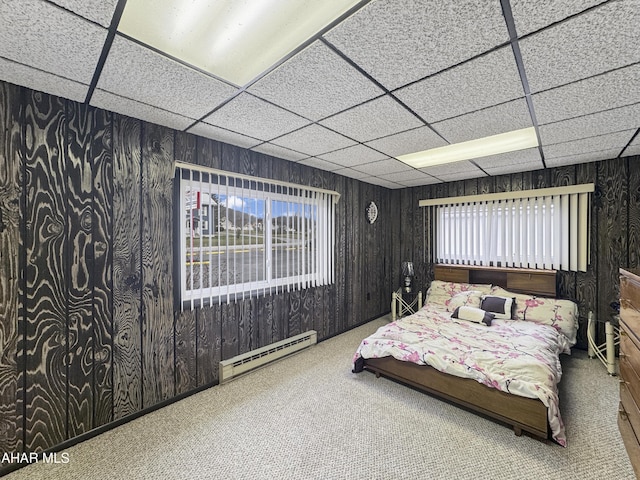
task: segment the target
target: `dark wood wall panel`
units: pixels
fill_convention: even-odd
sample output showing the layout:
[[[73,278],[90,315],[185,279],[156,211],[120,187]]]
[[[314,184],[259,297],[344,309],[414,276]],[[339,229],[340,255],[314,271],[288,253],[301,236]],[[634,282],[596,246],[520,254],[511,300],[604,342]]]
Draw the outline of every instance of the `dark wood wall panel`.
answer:
[[[584,348],[588,345],[586,334],[589,311],[594,309],[594,299],[597,299],[597,263],[595,260],[598,255],[597,230],[598,226],[598,222],[593,220],[596,218],[597,203],[593,197],[591,203],[590,217],[592,221],[590,223],[590,255],[591,259],[590,266],[586,272],[576,272],[576,278],[575,297],[577,301],[579,309],[579,319],[580,323],[577,340],[579,345]],[[576,173],[577,177],[576,184],[590,183],[593,182],[597,175],[595,163],[577,165]]]
[[[140,235],[141,199],[141,121],[114,114],[113,133],[113,405],[114,419],[125,417],[142,409],[141,300],[141,239]]]
[[[328,305],[327,315],[330,320],[328,326],[324,327],[326,336],[330,336],[345,329],[346,313],[346,290],[347,280],[346,275],[348,263],[347,260],[347,245],[348,241],[346,236],[347,214],[347,186],[350,182],[350,179],[341,176],[335,179],[335,190],[341,193],[341,198],[335,206],[335,237],[336,241],[334,254],[335,258],[334,266],[335,270],[335,294],[332,299],[333,303]]]
[[[196,313],[195,311],[177,311],[175,317],[175,394],[181,394],[190,391],[198,386],[198,371]],[[195,164],[197,157],[197,137],[183,132],[176,132],[174,151],[176,160]]]
[[[173,222],[174,131],[167,128],[145,123],[143,127],[142,144],[142,263],[142,319],[143,407],[149,407],[174,396],[174,347],[173,252],[173,239],[170,233]]]
[[[628,237],[627,220],[628,184],[627,172],[625,159],[615,159],[609,161],[599,162],[597,171],[599,195],[601,201],[597,212],[598,232],[597,278],[599,303],[597,313],[600,319],[609,319],[612,312],[610,303],[619,300],[619,267],[625,266],[628,256]]]
[[[0,177],[0,241],[3,248],[0,266],[2,352],[0,356],[0,447],[5,451],[40,451],[132,415],[153,405],[219,382],[219,361],[314,328],[322,340],[389,311],[392,263],[391,221],[401,225],[392,203],[398,193],[324,171],[162,127],[0,82],[0,111],[2,170]],[[172,224],[173,166],[176,159],[243,174],[294,182],[338,191],[342,196],[336,207],[335,242],[335,283],[301,290],[291,288],[186,312],[175,310]],[[365,207],[371,199],[377,203],[381,219],[371,227],[365,220]]]
[[[94,393],[93,382],[94,378],[93,317],[93,302],[94,262],[92,229],[93,215],[93,165],[91,152],[92,142],[94,109],[75,102],[67,102],[66,117],[67,121],[66,166],[65,174],[67,201],[66,227],[68,259],[66,276],[69,280],[67,317],[68,327],[68,404],[67,408],[68,436],[73,438],[94,428],[93,419]]]
[[[93,113],[93,132],[91,152],[93,181],[92,228],[92,244],[93,266],[92,278],[93,286],[93,309],[92,313],[93,323],[93,372],[94,428],[113,421],[112,341],[113,323],[113,284],[112,280],[113,244],[112,235],[113,187],[112,150],[113,146],[112,115],[108,112],[96,109]]]
[[[22,444],[18,440],[18,427],[19,419],[17,409],[18,381],[17,349],[19,332],[18,328],[20,285],[19,281],[20,263],[20,203],[22,192],[22,160],[20,148],[21,140],[21,112],[20,89],[12,85],[0,82],[0,455],[18,451]]]
[[[628,176],[629,182],[628,192],[629,196],[628,207],[628,259],[625,266],[634,268],[640,265],[640,157],[632,157],[627,159]]]
[[[65,267],[67,259],[65,182],[66,178],[64,157],[65,147],[65,104],[60,98],[29,91],[25,112],[25,156],[27,178],[25,184],[27,194],[26,271],[26,323],[25,348],[26,375],[25,410],[25,449],[29,451],[40,451],[67,439],[67,348],[68,341],[67,318],[67,288],[68,274]]]
[[[197,345],[196,358],[197,386],[210,385],[218,381],[219,377],[219,364],[221,360],[221,343],[222,335],[221,331],[220,308],[205,308],[195,311],[197,318]]]

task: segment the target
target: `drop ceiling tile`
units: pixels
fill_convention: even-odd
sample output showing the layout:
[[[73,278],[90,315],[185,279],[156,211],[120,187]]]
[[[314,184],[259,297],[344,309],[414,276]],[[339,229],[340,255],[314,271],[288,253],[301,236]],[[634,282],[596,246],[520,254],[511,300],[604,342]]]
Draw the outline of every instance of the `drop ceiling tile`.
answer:
[[[344,110],[385,93],[381,89],[321,42],[317,41],[294,57],[287,61],[249,88],[249,92],[299,114],[314,121]]]
[[[545,160],[548,168],[550,168],[576,164],[593,162],[617,158],[621,150],[621,149],[616,148],[614,149],[609,149],[594,151],[572,155],[562,156]]]
[[[363,142],[390,135],[421,126],[423,123],[391,97],[387,95],[358,106],[319,122],[322,125],[356,140]]]
[[[535,92],[583,79],[597,74],[640,61],[640,48],[638,48],[638,26],[640,22],[640,9],[636,0],[630,1],[612,1],[566,21],[522,39],[519,43],[531,92]]]
[[[90,20],[98,23],[104,27],[108,28],[110,24],[118,2],[118,0],[50,0],[53,2]]]
[[[156,106],[175,113],[197,119],[202,117],[236,92],[235,88],[157,53],[136,43],[116,35],[103,69],[97,87],[103,90],[144,103]]]
[[[432,124],[432,127],[451,143],[456,143],[498,134],[533,126],[525,98],[515,100],[443,121]]]
[[[480,170],[476,171],[467,171],[448,174],[442,174],[437,176],[441,181],[446,182],[450,182],[454,181],[470,179],[475,178],[486,177],[487,175]]]
[[[188,129],[188,132],[197,135],[249,149],[262,143],[260,140],[253,138],[212,125],[207,124],[199,121],[196,125]]]
[[[380,160],[387,159],[388,156],[361,144],[359,144],[344,149],[321,155],[320,158],[343,166],[344,167],[350,167]]]
[[[533,2],[529,0],[510,0],[513,15],[517,33],[519,37],[537,30],[576,14],[602,2],[602,0],[577,0],[542,2]]]
[[[554,158],[575,155],[585,154],[604,150],[617,149],[616,157],[629,142],[636,130],[634,129],[609,134],[596,136],[588,138],[550,145],[544,146],[543,151],[547,165],[549,167],[549,160]]]
[[[107,35],[107,30],[50,3],[34,0],[3,0],[0,4],[0,56],[65,78],[89,85],[93,76],[94,70],[101,54],[102,48]]]
[[[334,173],[347,177],[353,178],[356,179],[360,179],[368,177],[370,177],[370,175],[366,173],[352,169],[353,168],[343,168],[345,169],[340,169],[333,172]]]
[[[398,183],[406,187],[414,187],[418,186],[434,184],[438,183],[442,183],[442,181],[436,178],[429,175],[417,177],[415,179],[409,180],[399,181]]]
[[[415,169],[407,170],[395,173],[389,173],[384,175],[384,178],[387,180],[403,184],[406,182],[410,182],[414,180],[419,181],[426,181],[433,178],[425,173]]]
[[[330,172],[342,169],[343,167],[339,165],[321,159],[316,157],[312,157],[299,161],[298,163],[306,165]]]
[[[508,41],[508,34],[499,1],[463,0],[453,2],[446,0],[423,2],[408,0],[381,0],[368,4],[325,35],[329,41],[372,76],[390,90],[400,87],[463,61]]]
[[[539,149],[536,147],[513,152],[504,153],[485,157],[481,157],[474,160],[477,165],[484,170],[508,167],[518,169],[520,165],[531,164],[536,164],[538,168],[543,168],[543,165],[540,154]]]
[[[441,179],[445,176],[456,175],[469,175],[465,178],[484,176],[483,172],[477,167],[469,161],[460,161],[458,162],[450,163],[419,169],[423,172],[438,178]]]
[[[386,179],[374,176],[371,176],[361,179],[363,182],[384,187],[390,189],[396,189],[403,188],[403,186],[397,183],[386,180]]]
[[[533,104],[538,122],[541,125],[640,102],[640,64],[593,77],[574,83],[532,95]]]
[[[269,143],[264,143],[260,145],[252,148],[252,150],[268,155],[279,158],[292,161],[299,161],[308,157],[308,155]]]
[[[625,107],[617,108],[609,110],[541,126],[539,129],[541,138],[543,145],[548,145],[601,135],[634,128],[640,126],[640,103]]]
[[[102,90],[96,89],[91,99],[90,104],[97,107],[160,125],[166,126],[178,130],[183,130],[193,123],[194,120],[174,113],[118,96]]]
[[[504,47],[458,66],[396,91],[394,94],[410,108],[428,122],[432,123],[518,98],[523,96],[524,92],[511,47]]]
[[[534,161],[536,162],[525,163],[514,165],[506,165],[493,168],[484,168],[488,175],[493,176],[517,173],[536,170],[539,170],[543,168],[541,161]]]
[[[368,173],[369,175],[384,176],[395,173],[411,171],[415,170],[406,164],[395,159],[388,159],[365,164],[353,167],[353,169]]]
[[[425,126],[397,134],[371,141],[366,144],[372,148],[391,156],[395,157],[406,154],[416,152],[447,145],[447,142],[440,137],[429,128]]]
[[[337,133],[331,131],[319,125],[314,124],[285,135],[270,142],[299,152],[305,153],[309,156],[318,156],[328,152],[341,149],[357,143]]]
[[[246,93],[242,93],[205,118],[204,122],[256,138],[263,140],[269,140],[307,125],[309,121],[305,119]]]
[[[88,85],[70,80],[30,67],[11,61],[0,58],[0,80],[30,88],[39,91],[73,100],[80,102],[84,102],[88,89]]]

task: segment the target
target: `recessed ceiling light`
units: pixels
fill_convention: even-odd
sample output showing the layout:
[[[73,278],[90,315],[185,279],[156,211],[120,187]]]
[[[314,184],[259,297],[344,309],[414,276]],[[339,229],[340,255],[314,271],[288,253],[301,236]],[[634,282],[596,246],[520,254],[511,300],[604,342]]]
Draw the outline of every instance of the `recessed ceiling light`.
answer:
[[[422,168],[477,158],[520,150],[539,146],[534,126],[523,129],[472,140],[396,157],[398,160],[402,161],[415,168]]]
[[[245,85],[278,62],[349,10],[361,0],[193,0],[128,0],[118,27],[120,32],[169,55],[239,86]]]

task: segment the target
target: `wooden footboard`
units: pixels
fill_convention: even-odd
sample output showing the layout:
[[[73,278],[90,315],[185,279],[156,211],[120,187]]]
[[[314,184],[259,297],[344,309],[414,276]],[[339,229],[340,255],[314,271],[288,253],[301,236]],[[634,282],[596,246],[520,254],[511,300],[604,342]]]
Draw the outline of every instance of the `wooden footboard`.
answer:
[[[548,426],[547,409],[540,400],[522,397],[506,393],[483,385],[474,380],[458,377],[443,373],[429,366],[424,366],[397,360],[392,357],[365,359],[363,368],[376,374],[391,378],[430,394],[440,397],[513,426],[514,432],[518,435],[525,431],[545,441],[549,438],[550,430]]]

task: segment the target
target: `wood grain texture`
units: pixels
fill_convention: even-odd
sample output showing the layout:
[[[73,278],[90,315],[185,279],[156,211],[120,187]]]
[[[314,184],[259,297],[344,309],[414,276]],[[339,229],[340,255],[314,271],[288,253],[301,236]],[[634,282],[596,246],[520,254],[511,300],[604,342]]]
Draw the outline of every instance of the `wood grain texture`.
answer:
[[[478,194],[495,193],[496,189],[495,188],[495,177],[482,177],[478,179]]]
[[[324,286],[322,287],[317,287],[313,289],[312,302],[312,311],[311,324],[308,330],[312,329],[317,332],[318,340],[319,342],[327,337],[327,331],[329,330],[328,323],[324,321],[328,318],[325,312],[325,300],[327,297],[328,286]],[[331,307],[328,305],[327,309]]]
[[[251,299],[245,298],[245,299],[237,302],[237,308],[238,316],[236,320],[237,321],[238,343],[238,354],[246,353],[258,347],[254,334],[254,326],[257,327],[255,321],[255,299]],[[257,329],[256,327],[255,332],[257,335]]]
[[[640,266],[640,156],[626,158],[627,163],[629,182],[629,199],[628,222],[628,259],[625,266],[632,268]]]
[[[200,137],[197,137],[197,163],[204,166],[219,169],[221,168],[221,144],[213,140]]]
[[[589,312],[597,313],[597,264],[596,260],[598,253],[597,230],[598,226],[596,213],[597,209],[595,200],[592,195],[590,206],[590,223],[589,227],[590,243],[590,256],[591,260],[589,264],[586,272],[576,272],[576,299],[578,304],[580,325],[578,330],[577,341],[577,347],[587,349],[587,338],[586,336],[587,328],[585,319],[588,319]],[[577,165],[576,174],[576,184],[580,184],[594,182],[596,178],[597,172],[595,163]]]
[[[223,303],[220,307],[221,337],[221,360],[227,360],[239,354],[238,323],[238,304],[233,302],[228,304]]]
[[[216,306],[197,310],[197,349],[196,353],[197,369],[197,386],[210,385],[219,382],[219,364],[221,360],[221,324],[220,307]]]
[[[175,385],[176,395],[187,392],[198,386],[197,369],[197,342],[196,315],[195,311],[179,312],[175,312]],[[183,162],[192,163],[197,162],[197,137],[183,132],[175,132],[175,159]]]
[[[18,451],[18,413],[16,407],[18,392],[18,368],[16,355],[18,346],[18,314],[20,298],[20,231],[20,201],[23,193],[22,182],[22,173],[23,161],[20,154],[21,136],[20,122],[21,118],[20,88],[0,81],[0,455]]]
[[[273,324],[274,320],[273,315],[273,304],[271,295],[264,295],[257,298],[257,316],[259,320],[260,329],[259,332],[259,341],[261,345],[267,345],[273,342]]]
[[[175,312],[175,394],[178,395],[194,389],[198,386],[197,378],[198,368],[197,359],[196,322],[196,310]]]
[[[27,203],[27,232],[25,245],[27,254],[25,311],[26,315],[25,355],[26,366],[25,417],[25,450],[36,452],[43,451],[67,439],[67,347],[68,343],[67,320],[67,272],[65,267],[67,256],[65,188],[66,175],[64,157],[65,124],[64,103],[60,98],[29,91],[25,111],[25,148]]]
[[[413,284],[414,290],[424,290],[427,286],[426,282],[427,272],[427,266],[423,258],[425,247],[425,236],[426,234],[424,226],[423,208],[416,208],[422,195],[421,188],[413,188],[412,193],[411,202],[414,210],[413,229],[411,233],[413,240],[413,250],[411,257],[414,264],[414,277]],[[464,192],[464,182],[458,182],[463,194]]]
[[[314,296],[314,290],[319,287],[313,288],[305,288],[300,291],[300,324],[299,328],[301,333],[311,330],[313,326],[313,318]]]
[[[114,420],[130,415],[142,409],[141,304],[141,244],[140,240],[141,190],[141,121],[114,114],[113,156],[113,329],[113,400]]]
[[[93,282],[94,263],[93,246],[93,165],[91,152],[94,109],[76,102],[66,101],[66,170],[65,174],[67,211],[66,231],[68,255],[65,267],[68,280],[68,302],[67,311],[68,333],[68,384],[67,409],[68,437],[73,438],[94,428],[93,415],[94,393],[94,367]]]
[[[325,334],[330,337],[338,332],[343,331],[346,319],[346,288],[347,246],[349,242],[346,229],[347,219],[347,204],[348,206],[347,186],[349,181],[346,177],[338,176],[335,180],[334,189],[342,195],[335,208],[335,236],[336,240],[335,247],[335,294],[332,299],[333,303],[328,311],[331,320],[325,327]]]
[[[500,175],[495,177],[495,189],[496,193],[501,192],[508,192],[512,191],[512,180],[510,175]]]
[[[92,221],[93,257],[93,303],[94,387],[94,427],[105,425],[113,420],[113,391],[112,366],[113,356],[112,351],[113,335],[113,283],[112,276],[113,254],[112,222],[113,212],[113,123],[111,113],[95,108],[93,115],[93,131],[91,152],[93,180],[93,217]]]
[[[301,294],[300,290],[292,290],[287,295],[288,314],[287,335],[285,338],[302,333],[301,326]]]
[[[348,211],[351,217],[347,226],[347,237],[350,239],[347,248],[347,284],[348,288],[347,307],[347,323],[344,327],[349,328],[359,323],[362,319],[362,306],[363,302],[362,293],[363,283],[363,271],[362,242],[354,241],[357,238],[363,239],[361,219],[364,218],[364,205],[362,205],[360,198],[360,191],[362,184],[354,180],[349,187],[349,196],[351,207]]]
[[[601,202],[597,215],[599,244],[597,261],[598,275],[598,317],[603,321],[608,320],[612,312],[610,303],[619,300],[619,269],[627,260],[627,218],[628,180],[624,163],[624,158],[598,162],[597,171]]]
[[[166,400],[174,396],[174,378],[173,281],[173,248],[171,235],[167,234],[173,222],[174,130],[146,123],[143,128],[142,143],[142,272],[142,315],[143,407],[149,407]]]

